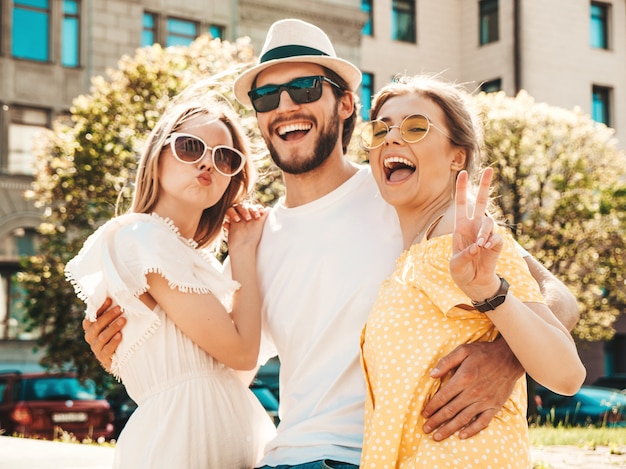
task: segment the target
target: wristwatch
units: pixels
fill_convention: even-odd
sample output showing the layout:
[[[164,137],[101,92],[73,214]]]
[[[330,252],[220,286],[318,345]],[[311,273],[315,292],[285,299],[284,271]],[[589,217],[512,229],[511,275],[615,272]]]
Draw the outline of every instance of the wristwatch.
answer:
[[[503,277],[499,277],[501,281],[500,286],[498,290],[495,295],[490,298],[485,299],[484,301],[476,302],[472,300],[471,302],[475,309],[483,313],[494,310],[504,302],[506,298],[508,292],[509,286],[508,282]]]

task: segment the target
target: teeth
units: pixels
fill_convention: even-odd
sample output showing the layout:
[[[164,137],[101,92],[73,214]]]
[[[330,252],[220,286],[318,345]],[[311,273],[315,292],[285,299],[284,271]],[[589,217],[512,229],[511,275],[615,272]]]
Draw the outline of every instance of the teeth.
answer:
[[[298,131],[306,131],[311,129],[313,125],[309,124],[301,123],[295,123],[297,124],[292,124],[281,127],[278,130],[278,134],[282,136],[289,132]]]
[[[415,169],[415,165],[413,163],[406,159],[401,157],[390,157],[384,160],[384,166],[387,168],[391,168],[394,162],[395,163],[399,163]]]

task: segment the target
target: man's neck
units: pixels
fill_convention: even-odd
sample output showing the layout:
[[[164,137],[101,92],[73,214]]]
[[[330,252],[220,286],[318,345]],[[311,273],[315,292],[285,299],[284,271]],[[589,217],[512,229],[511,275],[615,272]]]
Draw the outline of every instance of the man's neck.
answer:
[[[303,205],[316,200],[326,195],[336,189],[344,183],[358,171],[357,166],[353,164],[342,155],[337,157],[333,156],[329,157],[322,165],[314,170],[301,174],[283,174],[286,192],[285,199],[285,206],[291,208]]]

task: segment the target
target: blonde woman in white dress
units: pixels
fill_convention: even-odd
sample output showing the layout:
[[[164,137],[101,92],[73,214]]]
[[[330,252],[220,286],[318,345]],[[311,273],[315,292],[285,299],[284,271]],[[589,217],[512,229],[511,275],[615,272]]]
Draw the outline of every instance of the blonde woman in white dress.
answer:
[[[223,100],[193,95],[175,102],[164,114],[148,137],[139,165],[131,211],[107,222],[88,238],[79,254],[67,264],[66,273],[79,295],[87,304],[87,317],[94,322],[99,308],[108,296],[123,309],[127,324],[123,338],[113,358],[111,372],[121,380],[138,407],[123,430],[116,447],[115,468],[251,468],[263,454],[264,446],[276,429],[267,414],[235,370],[251,370],[256,366],[260,339],[260,299],[256,278],[256,248],[261,236],[266,211],[255,208],[239,209],[240,222],[230,222],[228,239],[232,278],[224,273],[210,248],[218,246],[227,209],[245,198],[252,186],[255,174],[244,135],[231,108]]]

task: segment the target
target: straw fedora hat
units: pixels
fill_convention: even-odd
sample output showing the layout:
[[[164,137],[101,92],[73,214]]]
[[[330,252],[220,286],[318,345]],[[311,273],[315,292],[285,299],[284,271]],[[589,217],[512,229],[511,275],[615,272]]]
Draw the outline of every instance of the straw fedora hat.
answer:
[[[244,105],[251,106],[248,94],[257,75],[267,68],[280,63],[289,62],[302,62],[318,64],[332,70],[345,80],[351,90],[355,91],[361,81],[361,73],[359,69],[348,61],[337,57],[334,48],[327,35],[319,27],[297,19],[285,19],[275,22],[269,29],[266,40],[261,52],[258,64],[242,73],[234,82],[234,93],[238,101]]]

